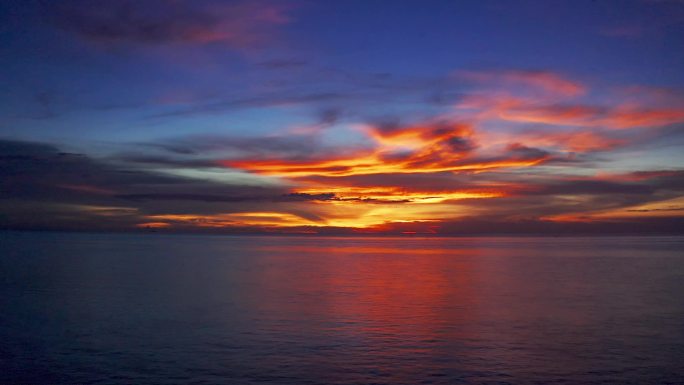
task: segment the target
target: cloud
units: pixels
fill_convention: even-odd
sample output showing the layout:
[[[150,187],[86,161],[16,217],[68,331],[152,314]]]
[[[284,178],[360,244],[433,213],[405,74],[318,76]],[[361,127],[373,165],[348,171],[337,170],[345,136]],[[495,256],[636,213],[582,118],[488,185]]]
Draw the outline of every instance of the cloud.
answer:
[[[364,147],[334,146],[324,143],[318,134],[320,129],[330,123],[322,122],[314,125],[287,130],[286,132],[257,137],[247,137],[220,135],[192,135],[134,144],[144,152],[136,151],[122,152],[116,155],[114,159],[128,162],[173,167],[208,168],[222,167],[225,162],[231,159],[258,159],[262,161],[273,159],[287,159],[293,161],[308,161],[314,159],[339,156],[364,149]]]
[[[455,174],[449,172],[419,173],[359,174],[344,176],[311,175],[305,178],[294,178],[292,187],[257,187],[164,175],[61,151],[52,145],[0,140],[0,181],[4,187],[0,192],[0,227],[19,229],[124,230],[155,228],[160,231],[201,231],[232,233],[312,232],[333,234],[364,233],[387,234],[410,233],[442,234],[505,233],[573,233],[599,230],[610,233],[639,230],[641,225],[648,232],[681,232],[681,200],[684,195],[684,169],[638,171],[626,174],[601,174],[591,177],[568,177],[560,175],[506,173],[503,168],[486,173],[477,171]],[[548,156],[543,150],[512,143],[504,152],[489,159],[475,157],[468,162],[489,163]],[[429,142],[462,131],[457,129],[447,130],[436,124],[422,138]],[[377,128],[387,138],[410,130],[406,126]]]
[[[494,86],[498,88],[505,87],[515,87],[522,88],[522,91],[541,91],[547,94],[557,95],[567,97],[581,96],[587,92],[587,87],[576,81],[571,80],[555,72],[540,70],[517,70],[509,69],[507,70],[500,70],[458,71],[453,74],[456,79],[463,80],[486,86]]]
[[[55,214],[52,219],[57,227],[61,222],[85,223],[87,218],[105,220],[105,216],[112,211],[96,210],[92,207],[106,207],[123,209],[130,223],[143,216],[158,213],[216,213],[237,212],[256,207],[266,208],[289,202],[298,202],[331,199],[328,195],[291,196],[287,188],[272,186],[253,186],[221,183],[208,180],[181,177],[143,170],[101,160],[96,160],[84,155],[62,152],[52,145],[17,141],[0,140],[0,181],[3,187],[0,191],[0,197],[4,202],[5,215],[1,213],[4,227],[33,222],[34,211],[46,210],[46,215]]]
[[[599,106],[575,104],[548,104],[542,99],[534,99],[505,96],[493,96],[480,95],[464,98],[455,106],[459,110],[473,110],[478,118],[482,120],[497,120],[513,122],[576,127],[595,127],[611,129],[652,128],[661,127],[684,122],[684,108],[649,107],[630,104],[624,104],[613,106]]]
[[[500,220],[478,217],[472,217],[462,218],[456,221],[443,221],[438,223],[416,222],[403,222],[385,224],[373,230],[383,233],[395,235],[412,234],[425,236],[436,235],[489,235],[493,234],[504,235],[588,235],[593,236],[610,234],[614,235],[635,234],[645,235],[662,234],[681,234],[684,227],[684,216],[672,216],[671,217],[649,218],[627,218],[620,221],[587,221],[561,222],[538,219]]]
[[[549,160],[552,156],[543,150],[533,149],[517,144],[509,146],[503,156],[487,157],[473,156],[473,151],[477,146],[472,138],[472,128],[467,125],[445,121],[436,121],[415,125],[382,124],[365,126],[361,129],[376,142],[376,148],[368,150],[362,149],[342,155],[336,155],[320,158],[299,159],[285,158],[264,160],[251,158],[229,159],[220,162],[223,166],[244,170],[258,174],[294,178],[313,176],[340,176],[395,173],[421,173],[479,171],[512,167],[532,166]]]
[[[602,103],[587,102],[590,90],[593,94],[606,93],[605,89],[592,90],[588,85],[571,80],[559,74],[549,71],[499,70],[501,71],[480,71],[456,72],[457,77],[474,83],[475,87],[460,96],[454,105],[456,114],[478,122],[497,121],[564,127],[598,128],[616,130],[642,128],[658,128],[684,122],[684,105],[679,90],[654,87],[633,86],[612,90]]]
[[[354,175],[342,177],[320,176],[311,176],[295,179],[308,184],[319,185],[334,185],[338,187],[391,187],[400,186],[407,191],[419,190],[428,191],[444,191],[456,187],[460,189],[480,186],[474,173],[460,173],[456,174],[449,172],[436,172],[434,173],[421,173],[407,174],[401,173],[397,174],[393,173],[365,175]]]
[[[644,143],[678,134],[676,124],[684,122],[680,96],[677,90],[622,88],[603,104],[595,103],[591,87],[549,71],[504,71],[469,74],[465,87],[451,79],[443,85],[445,92],[458,95],[454,106],[432,105],[423,113],[401,111],[400,118],[364,116],[354,106],[372,99],[355,87],[375,88],[377,101],[402,87],[386,79],[321,93],[299,88],[291,94],[276,88],[272,93],[193,105],[167,112],[168,116],[222,111],[250,106],[311,105],[315,115],[309,125],[286,127],[266,136],[193,135],[118,146],[121,151],[104,159],[62,152],[53,145],[0,140],[0,176],[5,187],[0,192],[0,226],[7,228],[88,228],[94,221],[109,229],[155,228],[167,231],[260,232],[417,232],[450,234],[479,228],[502,232],[506,225],[536,231],[545,228],[567,231],[596,227],[557,223],[629,221],[626,228],[655,215],[674,217],[681,212],[661,203],[684,196],[681,169],[647,170],[630,174],[590,174],[605,158],[612,163],[617,150],[643,150]],[[411,83],[403,88],[408,93],[420,93]],[[354,139],[335,143],[342,134]],[[666,228],[665,219],[653,228]],[[44,220],[35,219],[44,211]]]
[[[196,103],[188,107],[184,107],[165,112],[152,115],[148,118],[164,118],[182,116],[190,116],[200,114],[218,114],[247,108],[268,107],[278,107],[302,105],[313,103],[338,102],[347,101],[351,99],[351,95],[337,91],[323,92],[286,92],[269,94],[250,97],[239,97],[222,100],[208,102]]]
[[[625,105],[619,106],[612,111],[608,112],[605,117],[601,118],[594,122],[589,121],[588,124],[597,125],[602,125],[611,128],[621,129],[639,127],[659,127],[684,122],[684,108],[648,108]]]
[[[327,201],[339,199],[335,194],[326,192],[313,194],[297,192],[298,193],[285,193],[277,195],[272,191],[267,190],[258,195],[252,193],[248,195],[231,195],[215,194],[189,193],[152,193],[130,194],[120,194],[115,197],[133,201],[162,201],[166,200],[173,201],[189,201],[212,202],[295,202],[318,201]]]
[[[243,48],[260,44],[270,38],[270,28],[290,22],[284,3],[259,1],[187,1],[147,0],[143,1],[123,0],[111,1],[97,0],[61,2],[49,10],[54,23],[61,28],[89,41],[101,44],[128,44],[151,45],[184,43],[182,44],[200,44],[217,43],[236,48]]]
[[[627,208],[684,196],[684,184],[681,170],[674,173],[664,172],[655,172],[652,177],[637,177],[638,173],[631,173],[626,175],[610,176],[599,175],[592,177],[550,177],[530,179],[526,182],[518,178],[518,187],[513,189],[503,198],[488,202],[487,206],[476,210],[475,206],[483,206],[478,202],[471,202],[473,211],[489,217],[495,216],[499,220],[509,220],[527,218],[560,221],[576,220],[581,217],[588,221],[593,217],[597,220],[623,220],[624,216],[611,215]],[[630,220],[637,221],[636,214]]]

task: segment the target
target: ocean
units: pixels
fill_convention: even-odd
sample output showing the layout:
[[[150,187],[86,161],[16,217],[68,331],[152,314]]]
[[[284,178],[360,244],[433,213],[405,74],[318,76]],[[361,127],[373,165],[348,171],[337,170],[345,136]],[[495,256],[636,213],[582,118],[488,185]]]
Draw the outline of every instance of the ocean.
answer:
[[[508,237],[454,238],[280,237],[142,234],[100,234],[0,232],[0,384],[684,384],[684,237]]]

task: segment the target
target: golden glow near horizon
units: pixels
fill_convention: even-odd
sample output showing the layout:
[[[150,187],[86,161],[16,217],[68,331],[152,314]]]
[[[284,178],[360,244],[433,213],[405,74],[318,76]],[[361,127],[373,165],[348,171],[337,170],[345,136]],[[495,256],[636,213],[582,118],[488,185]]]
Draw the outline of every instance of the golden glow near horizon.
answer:
[[[453,200],[473,199],[494,198],[506,195],[500,191],[439,191],[433,192],[407,191],[399,187],[321,187],[319,188],[306,188],[297,190],[298,193],[311,194],[316,194],[333,193],[338,199],[324,202],[334,204],[346,204],[351,201],[383,202],[392,203],[394,202],[412,204],[411,203],[417,204],[438,203]]]
[[[189,225],[200,227],[215,227],[246,226],[314,226],[321,225],[314,222],[292,214],[276,212],[243,212],[241,213],[234,213],[207,215],[176,215],[172,214],[156,215],[151,215],[144,217],[152,223],[161,223]]]
[[[435,221],[438,216],[444,217],[447,206],[431,205],[421,205],[408,207],[402,204],[388,204],[384,205],[372,204],[359,204],[355,202],[337,202],[326,212],[327,218],[318,221],[301,217],[293,213],[270,212],[250,212],[204,215],[184,215],[170,214],[144,216],[146,221],[137,225],[138,227],[159,228],[178,226],[185,226],[211,228],[257,226],[262,227],[298,227],[302,226],[315,227],[334,227],[369,228],[392,223],[428,222]],[[453,207],[449,207],[449,211],[454,212]]]
[[[532,157],[496,157],[480,159],[472,154],[474,134],[469,126],[464,125],[438,126],[418,126],[384,129],[368,127],[360,128],[376,146],[373,150],[358,151],[347,155],[313,161],[271,160],[228,160],[221,163],[225,166],[271,177],[278,177],[286,181],[295,181],[298,186],[291,192],[305,196],[322,197],[308,202],[308,209],[315,208],[317,215],[308,217],[288,212],[252,212],[206,215],[158,215],[145,217],[148,223],[165,223],[203,227],[257,226],[268,227],[326,226],[368,229],[393,223],[432,222],[440,219],[453,219],[467,214],[469,210],[465,206],[457,207],[452,202],[479,199],[493,199],[507,196],[503,186],[461,189],[458,185],[448,189],[428,190],[406,186],[340,186],[336,181],[346,177],[362,175],[423,174],[446,172],[480,172],[496,169],[532,166],[544,162],[547,158],[546,154],[536,154]],[[307,177],[327,177],[332,179],[326,182],[306,181]]]

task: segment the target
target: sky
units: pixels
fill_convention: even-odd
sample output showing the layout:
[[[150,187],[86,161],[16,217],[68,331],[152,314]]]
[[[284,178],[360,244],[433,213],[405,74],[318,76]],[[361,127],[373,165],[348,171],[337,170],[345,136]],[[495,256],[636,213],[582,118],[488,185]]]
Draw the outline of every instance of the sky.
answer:
[[[575,234],[684,233],[684,2],[676,0],[550,1],[238,0],[113,0],[63,1],[5,0],[0,5],[0,229],[354,235]]]

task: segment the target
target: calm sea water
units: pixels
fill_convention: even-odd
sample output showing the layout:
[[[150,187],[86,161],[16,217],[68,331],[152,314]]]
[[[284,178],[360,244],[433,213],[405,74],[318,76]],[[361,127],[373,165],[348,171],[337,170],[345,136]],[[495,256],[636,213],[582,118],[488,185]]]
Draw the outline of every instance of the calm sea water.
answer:
[[[302,238],[28,233],[0,233],[0,384],[607,384],[684,384],[684,238],[667,237],[599,238],[491,238],[435,239]]]

